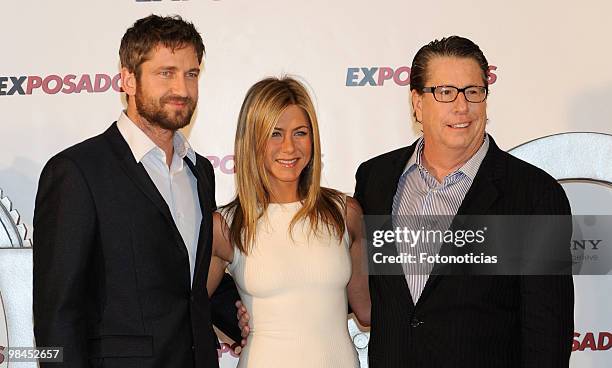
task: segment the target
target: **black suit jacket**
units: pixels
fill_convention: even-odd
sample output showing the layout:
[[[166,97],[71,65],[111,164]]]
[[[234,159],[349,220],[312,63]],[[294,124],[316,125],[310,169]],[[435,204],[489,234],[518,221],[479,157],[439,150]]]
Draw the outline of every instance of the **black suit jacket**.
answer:
[[[571,275],[559,276],[465,276],[431,275],[418,302],[414,305],[404,275],[399,275],[370,276],[370,290],[372,301],[371,332],[369,347],[370,368],[393,368],[397,367],[516,368],[568,367],[573,335],[573,284]],[[491,137],[488,151],[475,178],[458,211],[458,215],[571,215],[569,203],[561,186],[545,172],[500,150]],[[415,144],[373,158],[359,166],[356,176],[355,198],[360,202],[365,215],[390,215],[394,196],[402,173],[415,148]],[[565,240],[568,260],[571,231],[571,226],[561,237]]]
[[[34,220],[34,259],[33,290],[34,331],[37,346],[62,346],[64,350],[64,363],[55,367],[217,367],[216,337],[211,326],[211,303],[207,295],[206,283],[211,254],[212,230],[212,213],[215,209],[213,168],[208,160],[198,155],[195,165],[187,161],[196,178],[202,215],[192,287],[187,250],[165,202],[142,165],[137,163],[115,123],[102,134],[69,148],[50,159],[42,171],[36,201]],[[221,286],[216,315],[220,317],[220,327],[234,338],[239,338],[234,303],[239,298],[231,280]]]

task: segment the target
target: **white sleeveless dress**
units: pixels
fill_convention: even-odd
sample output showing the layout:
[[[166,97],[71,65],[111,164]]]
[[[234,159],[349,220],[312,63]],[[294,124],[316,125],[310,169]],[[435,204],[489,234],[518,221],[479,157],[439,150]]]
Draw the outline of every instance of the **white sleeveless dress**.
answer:
[[[307,221],[300,221],[294,227],[292,237],[288,234],[289,225],[294,215],[301,207],[301,202],[282,204],[270,204],[266,213],[258,223],[256,239],[250,255],[244,255],[235,246],[233,261],[228,268],[236,283],[242,300],[250,315],[250,332],[247,345],[241,353],[238,368],[352,368],[359,367],[359,360],[347,328],[347,298],[346,287],[351,275],[348,232],[340,242],[323,227],[319,235],[308,234]]]

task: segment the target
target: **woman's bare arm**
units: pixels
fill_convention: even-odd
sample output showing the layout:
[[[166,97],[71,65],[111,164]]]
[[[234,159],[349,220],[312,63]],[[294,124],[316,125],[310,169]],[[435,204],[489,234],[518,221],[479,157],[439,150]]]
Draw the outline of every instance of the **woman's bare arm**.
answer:
[[[352,264],[352,274],[347,287],[348,300],[351,307],[360,324],[364,326],[369,326],[370,322],[371,304],[369,291],[367,259],[365,233],[363,221],[363,214],[359,203],[351,197],[347,197],[347,227],[351,243],[350,248],[350,252]]]
[[[212,254],[207,283],[207,289],[209,297],[214,293],[220,282],[227,266],[233,259],[233,248],[230,241],[228,232],[229,228],[220,213],[216,212],[213,215],[213,235]]]

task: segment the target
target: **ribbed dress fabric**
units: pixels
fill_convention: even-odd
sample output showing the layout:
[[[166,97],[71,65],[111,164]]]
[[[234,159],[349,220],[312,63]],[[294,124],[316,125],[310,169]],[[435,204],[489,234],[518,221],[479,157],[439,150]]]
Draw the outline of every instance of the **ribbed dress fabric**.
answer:
[[[234,258],[228,269],[236,282],[242,301],[250,314],[250,333],[247,346],[242,350],[238,368],[258,368],[281,367],[304,368],[351,368],[359,366],[358,358],[347,328],[347,298],[346,287],[351,275],[351,264],[347,232],[340,241],[323,226],[316,235],[309,231],[309,221],[300,220],[289,234],[290,221],[301,207],[301,202],[283,204],[270,204],[264,216],[258,221],[256,238],[252,249],[247,256],[234,247]]]

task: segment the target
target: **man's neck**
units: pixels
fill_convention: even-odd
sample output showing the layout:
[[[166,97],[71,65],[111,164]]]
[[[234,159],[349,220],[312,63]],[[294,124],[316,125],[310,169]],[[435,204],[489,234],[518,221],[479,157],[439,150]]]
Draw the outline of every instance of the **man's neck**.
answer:
[[[425,143],[422,156],[422,164],[436,179],[440,184],[446,176],[460,168],[476,154],[483,143],[481,140],[480,144],[467,150],[460,150],[448,149],[444,147],[436,147],[433,145]]]
[[[165,153],[166,159],[166,163],[170,168],[174,152],[173,138],[175,131],[164,129],[155,124],[150,123],[137,112],[135,108],[131,109],[128,106],[127,115],[132,122],[140,129]]]

